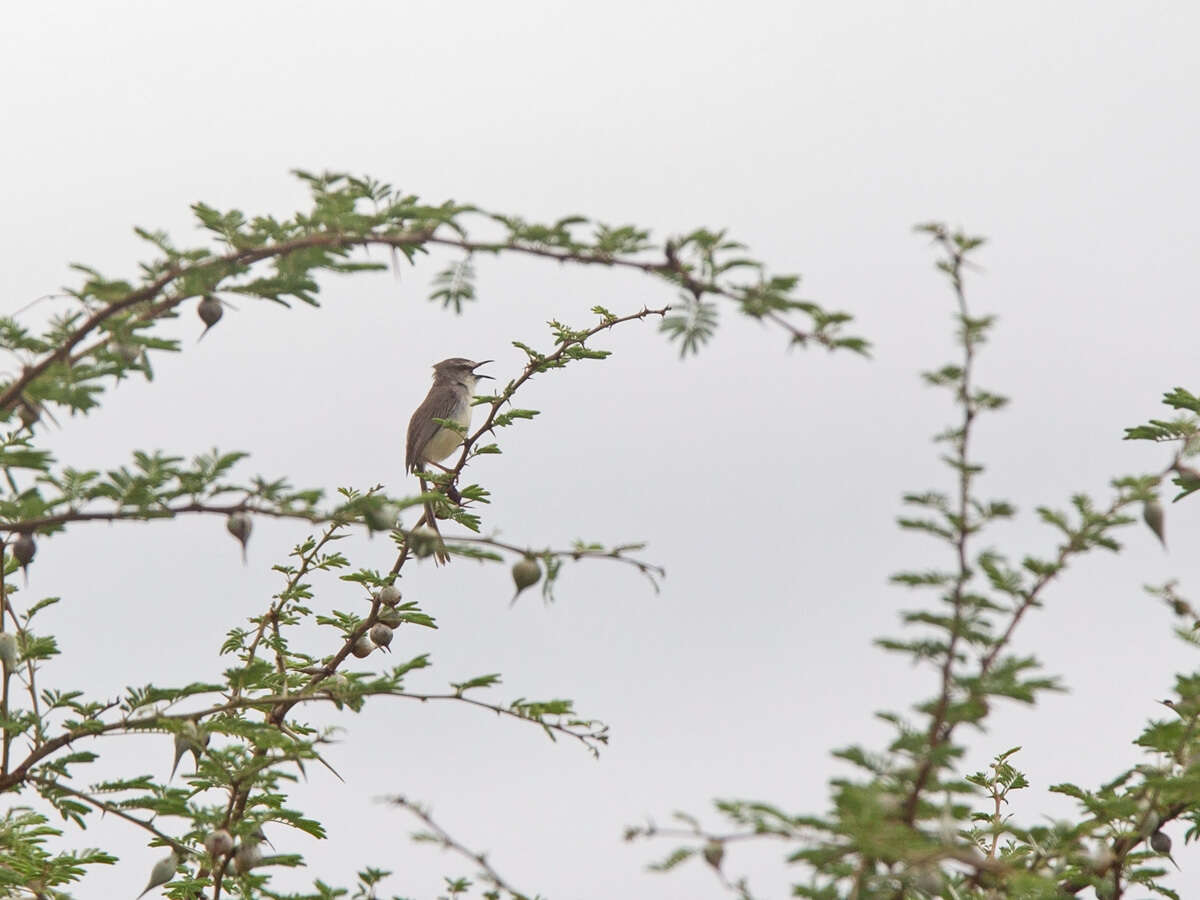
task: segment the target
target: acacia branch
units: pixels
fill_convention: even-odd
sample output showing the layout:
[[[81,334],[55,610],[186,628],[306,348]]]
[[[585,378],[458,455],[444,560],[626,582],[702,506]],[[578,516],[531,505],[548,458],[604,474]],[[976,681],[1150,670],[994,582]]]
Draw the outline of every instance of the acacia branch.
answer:
[[[471,850],[456,840],[421,807],[399,795],[383,798],[389,803],[405,810],[417,818],[431,831],[427,834],[419,834],[413,837],[418,839],[433,840],[445,849],[449,850],[469,860],[481,868],[481,878],[497,889],[508,894],[515,900],[530,900],[530,896],[518,890],[505,880],[488,861],[485,854]]]

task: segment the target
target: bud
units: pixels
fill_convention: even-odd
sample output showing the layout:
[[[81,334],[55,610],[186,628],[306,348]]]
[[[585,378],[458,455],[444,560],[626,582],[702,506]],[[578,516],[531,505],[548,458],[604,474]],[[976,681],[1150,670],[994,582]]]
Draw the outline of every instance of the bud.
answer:
[[[370,640],[377,646],[386,650],[390,644],[393,638],[393,629],[383,622],[377,622],[369,631]]]
[[[153,866],[147,886],[138,896],[142,897],[151,890],[170,881],[177,871],[180,860],[173,850],[167,856],[161,859]]]
[[[11,673],[15,668],[19,659],[19,648],[16,636],[11,632],[0,632],[0,660],[3,664],[5,673]]]
[[[356,640],[351,649],[354,656],[361,659],[367,657],[375,649],[375,645],[367,634],[363,634]]]
[[[236,512],[227,516],[226,527],[229,533],[237,539],[241,545],[242,550],[243,562],[247,562],[246,551],[248,541],[252,531],[252,519],[244,512]]]
[[[427,558],[436,551],[440,542],[438,535],[433,529],[426,526],[421,526],[409,532],[407,540],[410,548],[417,558]]]
[[[221,301],[213,295],[204,295],[197,307],[197,313],[206,327],[200,336],[199,341],[223,316],[223,307]]]
[[[232,850],[234,845],[233,838],[227,830],[223,829],[219,829],[209,833],[204,841],[204,845],[210,855],[215,858],[225,856]]]
[[[401,592],[393,585],[386,585],[379,590],[378,595],[380,602],[387,606],[394,607],[401,601]]]
[[[1145,501],[1143,505],[1143,518],[1146,523],[1159,539],[1165,549],[1166,548],[1164,529],[1164,509],[1155,497]]]
[[[514,564],[511,571],[516,590],[510,605],[515,604],[516,600],[522,591],[540,581],[542,575],[540,567],[536,561],[531,556],[525,556]]]

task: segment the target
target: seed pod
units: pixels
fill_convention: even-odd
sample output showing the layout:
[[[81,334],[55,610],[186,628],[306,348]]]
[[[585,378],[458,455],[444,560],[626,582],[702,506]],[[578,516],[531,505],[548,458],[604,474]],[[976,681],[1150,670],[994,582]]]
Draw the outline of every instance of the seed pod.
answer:
[[[369,636],[374,644],[382,649],[386,650],[390,644],[393,638],[393,629],[383,622],[378,622],[370,629]]]
[[[1161,831],[1155,831],[1150,837],[1150,845],[1155,852],[1166,854],[1171,852],[1172,842],[1168,835]]]
[[[19,646],[16,636],[11,632],[0,632],[0,660],[3,664],[5,673],[10,673],[15,669],[19,659]]]
[[[226,526],[228,532],[238,540],[242,549],[243,562],[245,563],[247,558],[246,553],[247,544],[252,531],[252,519],[244,512],[234,512],[227,517]]]
[[[525,556],[513,565],[511,572],[516,589],[510,605],[515,604],[516,600],[522,591],[540,581],[542,575],[540,567],[536,561],[531,556]]]
[[[436,551],[440,542],[438,534],[431,528],[427,526],[422,526],[412,530],[408,536],[408,545],[417,558],[427,558]]]
[[[156,862],[152,869],[148,883],[145,889],[138,895],[139,899],[151,890],[170,881],[177,871],[179,863],[179,859],[173,850],[168,855]]]
[[[1175,464],[1174,469],[1183,485],[1189,489],[1195,487],[1197,482],[1200,482],[1200,471],[1192,467],[1181,464]]]
[[[706,844],[703,850],[703,858],[710,866],[719,872],[720,871],[724,853],[724,845],[722,841],[713,840],[709,840]]]
[[[112,352],[131,365],[137,362],[141,355],[142,350],[139,345],[123,341],[116,341],[110,345]]]
[[[398,611],[392,608],[384,608],[379,612],[378,621],[384,624],[393,630],[401,625],[404,621],[402,614]]]
[[[174,735],[174,759],[169,781],[175,773],[184,753],[189,752],[193,755],[194,764],[198,766],[203,751],[208,745],[211,739],[210,735],[194,721],[189,719],[183,723],[181,731]]]
[[[1146,523],[1159,539],[1165,549],[1164,516],[1164,509],[1155,497],[1145,501],[1143,505],[1143,518]]]
[[[30,430],[40,417],[40,411],[37,405],[28,401],[22,401],[18,409],[18,417],[24,427]]]
[[[396,505],[389,503],[369,507],[364,514],[364,521],[369,531],[389,531],[397,527],[397,520],[400,512]]]
[[[386,585],[379,590],[378,594],[380,602],[386,606],[393,607],[397,605],[401,599],[401,592],[393,585]]]
[[[37,550],[36,542],[33,536],[27,533],[22,533],[12,542],[12,554],[20,565],[24,576],[27,582],[27,568],[34,558]]]
[[[197,307],[197,313],[206,327],[200,336],[199,341],[223,316],[223,307],[221,301],[213,295],[204,295]]]
[[[204,844],[210,856],[215,858],[225,856],[233,849],[234,843],[232,836],[226,829],[218,829],[209,833],[204,840]]]
[[[255,839],[247,839],[238,845],[234,855],[234,869],[239,874],[245,874],[261,861],[262,855],[259,845],[259,841]]]
[[[376,648],[368,634],[364,634],[356,640],[351,649],[354,656],[361,659],[367,657]]]

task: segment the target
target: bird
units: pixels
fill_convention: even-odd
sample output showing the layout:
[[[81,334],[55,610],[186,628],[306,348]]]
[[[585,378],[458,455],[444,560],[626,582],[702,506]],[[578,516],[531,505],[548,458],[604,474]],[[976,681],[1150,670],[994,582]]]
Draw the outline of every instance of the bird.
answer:
[[[437,362],[433,367],[433,384],[425,399],[412,415],[408,428],[406,451],[406,472],[419,472],[427,462],[437,464],[453,453],[462,443],[464,434],[436,423],[436,419],[453,421],[465,428],[469,427],[471,416],[471,402],[478,379],[492,377],[475,372],[477,368],[492,361],[475,362],[466,358],[454,357]]]
[[[412,415],[407,431],[405,471],[418,474],[423,494],[427,489],[423,475],[427,463],[449,471],[439,464],[463,444],[465,430],[470,426],[474,389],[479,380],[492,377],[475,371],[492,360],[477,362],[461,357],[454,357],[440,361],[433,366],[433,383],[425,399]],[[437,534],[437,523],[432,504],[425,503],[425,524]],[[437,549],[434,559],[441,564],[449,561],[444,549]],[[457,502],[459,497],[452,483],[445,487],[448,496]],[[461,425],[462,431],[440,425],[438,419]]]

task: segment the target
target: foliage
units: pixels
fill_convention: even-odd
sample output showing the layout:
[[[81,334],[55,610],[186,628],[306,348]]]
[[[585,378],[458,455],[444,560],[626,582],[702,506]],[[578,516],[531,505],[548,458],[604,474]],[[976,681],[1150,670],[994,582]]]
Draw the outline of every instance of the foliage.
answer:
[[[513,404],[518,391],[533,378],[610,354],[596,344],[611,329],[658,317],[686,355],[712,337],[718,303],[781,328],[791,341],[866,352],[865,341],[842,333],[850,317],[795,298],[798,277],[773,276],[722,233],[699,229],[657,245],[643,228],[602,224],[576,215],[542,225],[452,202],[431,204],[372,179],[300,172],[313,197],[311,208],[284,219],[195,204],[196,219],[212,240],[200,247],[180,247],[161,231],[136,230],[157,252],[134,279],[112,278],[81,264],[82,284],[68,292],[70,307],[37,330],[13,317],[0,318],[0,345],[21,360],[19,372],[0,384],[0,462],[8,489],[0,494],[0,530],[7,544],[0,576],[0,659],[2,663],[0,786],[13,801],[0,827],[0,896],[60,897],[93,866],[116,862],[99,850],[60,852],[54,848],[63,832],[42,811],[54,809],[70,827],[83,827],[98,813],[119,819],[165,850],[149,881],[172,897],[374,897],[387,871],[365,867],[352,890],[315,882],[309,892],[282,895],[272,885],[273,872],[304,865],[302,856],[283,851],[289,829],[324,838],[321,820],[291,803],[291,784],[315,763],[332,770],[321,751],[330,736],[306,720],[307,711],[326,705],[363,714],[379,696],[464,704],[572,741],[596,755],[609,739],[605,724],[578,713],[569,699],[494,699],[500,675],[460,677],[441,690],[417,690],[412,681],[435,663],[428,653],[391,661],[383,654],[395,629],[436,629],[436,619],[398,590],[405,564],[434,552],[521,565],[519,588],[539,580],[549,601],[565,561],[604,559],[631,566],[656,585],[663,572],[639,556],[641,545],[605,546],[579,539],[562,548],[516,545],[485,531],[486,487],[460,479],[502,448],[498,434],[539,414]],[[623,268],[661,279],[701,313],[680,321],[668,306],[616,313],[597,306],[591,324],[550,323],[550,346],[514,340],[527,359],[520,373],[477,401],[479,426],[465,435],[456,463],[413,496],[390,496],[380,487],[344,488],[332,499],[276,476],[245,475],[246,453],[217,449],[196,453],[134,450],[128,463],[108,470],[60,467],[42,444],[44,423],[61,415],[96,411],[110,388],[133,376],[151,380],[157,355],[182,348],[162,327],[193,302],[205,329],[229,327],[222,308],[229,296],[317,306],[323,273],[352,274],[387,268],[358,256],[369,247],[385,247],[397,266],[436,251],[456,256],[435,279],[431,299],[455,313],[476,300],[474,259],[480,255],[522,255],[553,262]],[[299,538],[289,558],[275,566],[279,588],[248,620],[230,626],[211,675],[205,682],[172,685],[169,672],[103,700],[84,685],[55,683],[53,617],[59,597],[25,602],[14,578],[18,566],[36,591],[38,542],[94,521],[172,519],[187,515],[224,516],[230,534],[245,546],[255,517],[294,520]],[[132,762],[119,779],[87,781],[105,745],[98,737],[136,734],[157,745],[172,741],[175,766],[166,781]],[[447,894],[522,897],[479,856],[460,846],[420,807],[397,798],[441,845],[457,849],[482,872],[479,880],[447,878]],[[395,561],[387,572],[355,565],[355,533],[386,532],[395,545]],[[360,586],[362,603],[355,609],[332,609],[321,597],[338,580]],[[467,529],[445,541],[432,527],[441,518]],[[414,528],[399,527],[400,514],[413,507],[427,511]],[[325,636],[314,644],[311,623]]]
[[[1027,616],[1042,605],[1067,566],[1095,550],[1120,551],[1115,533],[1136,520],[1135,507],[1162,539],[1163,517],[1157,494],[1168,477],[1180,488],[1176,501],[1200,487],[1200,474],[1184,462],[1200,450],[1200,397],[1178,387],[1163,398],[1180,416],[1127,429],[1126,438],[1177,444],[1171,463],[1161,473],[1115,478],[1106,501],[1076,494],[1065,507],[1037,506],[1037,516],[1058,539],[1046,553],[1014,560],[982,542],[990,523],[1017,515],[1014,503],[980,496],[975,483],[984,468],[970,450],[978,416],[1005,408],[1006,398],[974,383],[975,360],[995,320],[969,310],[963,280],[983,240],[933,223],[917,227],[941,252],[936,267],[949,280],[960,358],[922,376],[928,385],[949,392],[959,416],[937,437],[952,487],[905,494],[901,529],[925,533],[943,546],[945,563],[894,574],[893,583],[933,595],[931,603],[901,613],[905,633],[876,642],[886,651],[904,655],[933,674],[934,692],[906,712],[879,713],[895,734],[882,750],[850,745],[833,753],[862,774],[831,781],[831,808],[823,814],[795,814],[770,801],[720,800],[714,806],[728,828],[712,829],[685,813],[669,828],[652,823],[627,830],[626,839],[663,838],[682,841],[650,869],[668,871],[695,857],[702,857],[727,889],[747,900],[754,895],[747,878],[733,876],[726,850],[744,842],[783,841],[787,862],[797,868],[792,894],[825,900],[838,897],[1057,898],[1093,891],[1098,898],[1122,897],[1136,890],[1176,897],[1163,882],[1171,841],[1162,828],[1177,818],[1188,823],[1187,840],[1200,833],[1200,674],[1180,675],[1166,716],[1151,722],[1136,740],[1147,756],[1096,788],[1063,783],[1050,788],[1077,801],[1079,812],[1072,820],[1025,826],[1010,809],[1029,781],[1016,765],[1019,746],[1002,750],[985,771],[963,771],[967,725],[979,732],[996,703],[1007,700],[1033,705],[1042,693],[1062,688],[1036,659],[1012,652],[1013,635]],[[1173,582],[1147,591],[1164,601],[1179,623],[1176,634],[1199,647],[1200,618]]]

